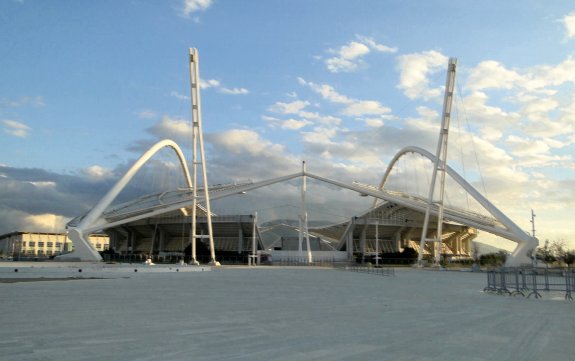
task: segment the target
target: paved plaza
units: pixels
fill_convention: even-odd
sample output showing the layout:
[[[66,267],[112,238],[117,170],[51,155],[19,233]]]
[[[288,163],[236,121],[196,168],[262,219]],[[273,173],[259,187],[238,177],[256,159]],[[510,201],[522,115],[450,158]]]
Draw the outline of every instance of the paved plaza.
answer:
[[[570,360],[575,353],[575,303],[557,298],[533,299],[485,294],[486,274],[480,273],[407,269],[396,269],[395,276],[382,276],[323,268],[219,267],[196,272],[167,270],[163,272],[136,272],[132,269],[105,271],[84,266],[83,273],[74,268],[34,270],[33,278],[30,270],[20,264],[19,272],[14,272],[14,264],[6,262],[0,268],[0,353],[2,360],[353,360]],[[38,272],[43,273],[44,280],[38,280]]]

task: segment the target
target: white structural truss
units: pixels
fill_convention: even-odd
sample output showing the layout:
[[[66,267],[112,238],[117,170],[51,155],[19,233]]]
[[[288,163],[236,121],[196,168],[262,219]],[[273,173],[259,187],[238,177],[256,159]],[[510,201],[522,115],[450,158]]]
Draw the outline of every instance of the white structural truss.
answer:
[[[306,171],[305,164],[300,172],[262,181],[239,185],[211,187],[211,196],[208,192],[201,129],[201,118],[199,102],[199,78],[197,70],[197,51],[190,49],[190,62],[192,85],[192,109],[198,112],[192,117],[194,125],[193,181],[184,156],[178,145],[173,140],[163,140],[154,145],[140,157],[121,179],[112,188],[88,213],[71,221],[68,225],[68,235],[74,246],[74,251],[59,258],[87,261],[102,261],[101,257],[88,240],[88,234],[135,221],[191,207],[195,213],[198,204],[205,204],[207,217],[211,217],[210,201],[246,192],[271,185],[303,177],[302,192],[302,209],[300,220],[307,237],[307,215],[305,211],[305,183],[307,178],[313,179],[375,198],[374,207],[380,199],[423,213],[428,213],[444,220],[478,229],[515,242],[517,246],[507,261],[507,266],[516,266],[530,263],[529,252],[537,247],[538,240],[520,228],[449,166],[443,163],[444,177],[448,176],[460,186],[488,212],[488,216],[442,204],[432,203],[422,197],[386,189],[385,184],[393,168],[400,158],[409,153],[417,153],[436,165],[440,162],[438,157],[423,149],[413,146],[403,148],[393,157],[384,174],[379,187],[354,183],[350,184],[326,178]],[[109,206],[145,163],[151,159],[159,150],[166,147],[172,149],[178,158],[188,188],[169,190],[156,194],[148,195],[112,208]],[[196,184],[196,166],[202,164],[204,188],[199,188]],[[211,226],[209,230],[211,262],[216,263]],[[196,159],[195,146],[198,139],[200,144],[201,162]],[[307,242],[308,257],[311,262],[310,246]],[[195,216],[193,218],[192,232],[195,232]],[[195,233],[192,237],[193,244],[196,238]]]
[[[186,180],[190,178],[183,155],[176,144],[170,140],[162,140],[147,151],[89,213],[84,216],[75,219],[69,223],[69,237],[74,243],[75,251],[67,256],[89,261],[98,261],[102,259],[87,240],[90,233],[191,206],[196,198],[199,203],[205,200],[201,189],[195,198],[191,189],[178,189],[144,197],[112,209],[107,209],[114,199],[146,161],[163,147],[171,147],[179,157],[183,172],[187,174]],[[508,267],[529,263],[528,252],[538,246],[538,240],[525,232],[450,167],[446,165],[446,174],[458,184],[489,213],[491,217],[452,207],[444,206],[444,220],[468,226],[499,236],[518,244],[507,262]],[[435,162],[436,158],[432,153],[418,147],[411,146],[402,149],[393,158],[385,172],[379,187],[358,184],[354,183],[350,184],[323,177],[303,170],[289,175],[252,183],[213,189],[211,199],[215,200],[298,178],[304,176],[362,194],[393,203],[424,213],[427,208],[427,200],[421,197],[385,189],[385,184],[395,164],[406,154],[415,153]],[[431,206],[430,215],[438,216],[437,206]]]

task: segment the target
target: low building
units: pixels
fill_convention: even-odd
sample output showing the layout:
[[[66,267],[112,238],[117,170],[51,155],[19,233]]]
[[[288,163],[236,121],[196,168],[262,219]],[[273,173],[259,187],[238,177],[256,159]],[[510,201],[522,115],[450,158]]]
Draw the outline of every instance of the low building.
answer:
[[[72,251],[73,247],[71,240],[68,239],[66,233],[53,233],[33,232],[16,231],[0,235],[0,249],[1,257],[6,258],[20,259],[25,258],[49,258],[53,256]],[[94,234],[88,238],[97,251],[106,251],[109,247],[109,236],[100,234]]]

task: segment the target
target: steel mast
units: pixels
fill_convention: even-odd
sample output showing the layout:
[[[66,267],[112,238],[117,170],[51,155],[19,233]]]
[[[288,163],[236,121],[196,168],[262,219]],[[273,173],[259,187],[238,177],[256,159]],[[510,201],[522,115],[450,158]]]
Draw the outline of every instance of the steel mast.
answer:
[[[423,252],[425,248],[425,242],[428,241],[434,242],[434,263],[438,265],[440,261],[442,229],[444,206],[444,193],[447,155],[448,135],[451,116],[451,109],[454,92],[454,88],[457,62],[456,58],[449,59],[446,81],[442,118],[442,122],[440,130],[436,153],[436,160],[434,165],[423,226],[420,241],[420,251],[418,255],[418,265],[422,265]],[[427,239],[427,235],[430,212],[434,202],[437,206],[437,229],[435,239]],[[438,172],[440,173],[439,201],[434,201],[435,186]]]
[[[300,262],[302,258],[302,247],[303,239],[305,238],[307,250],[307,262],[311,264],[313,261],[312,250],[311,252],[310,244],[308,228],[308,215],[306,209],[305,200],[307,189],[306,169],[306,165],[305,161],[302,161],[302,177],[301,200],[300,206],[299,225],[299,236],[298,249]]]
[[[193,196],[192,225],[191,229],[192,235],[192,263],[198,264],[196,257],[196,239],[201,238],[209,238],[210,260],[210,264],[215,265],[219,265],[215,257],[211,211],[206,168],[205,154],[203,140],[201,111],[200,92],[199,59],[198,51],[194,48],[189,48],[189,64],[191,92],[192,117],[193,135],[192,153],[193,171]],[[201,165],[202,171],[207,222],[208,231],[208,235],[202,235],[198,236],[196,233],[197,219],[197,166]],[[200,161],[198,161],[197,156],[198,144],[200,153]]]

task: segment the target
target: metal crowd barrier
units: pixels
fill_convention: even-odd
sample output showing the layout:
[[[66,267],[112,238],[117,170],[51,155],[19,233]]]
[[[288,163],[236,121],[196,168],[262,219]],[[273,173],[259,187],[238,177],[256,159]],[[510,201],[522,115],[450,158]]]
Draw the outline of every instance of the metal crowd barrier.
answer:
[[[395,272],[394,268],[385,268],[375,267],[355,266],[345,266],[344,270],[355,272],[372,274],[384,276],[394,276]]]
[[[330,267],[335,268],[339,264],[343,262],[333,259],[319,259],[315,260],[311,263],[309,263],[307,257],[294,257],[292,258],[284,258],[280,260],[273,260],[270,265],[277,266],[299,266],[312,267],[310,266],[319,267]]]
[[[530,297],[540,298],[543,296],[540,292],[565,292],[565,300],[573,300],[573,292],[575,292],[575,269],[547,268],[501,268],[487,271],[487,285],[484,289],[484,292],[511,295],[518,295]]]

